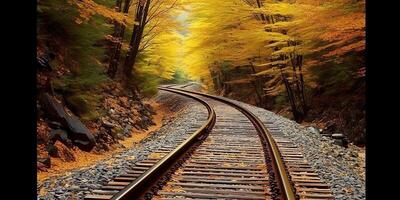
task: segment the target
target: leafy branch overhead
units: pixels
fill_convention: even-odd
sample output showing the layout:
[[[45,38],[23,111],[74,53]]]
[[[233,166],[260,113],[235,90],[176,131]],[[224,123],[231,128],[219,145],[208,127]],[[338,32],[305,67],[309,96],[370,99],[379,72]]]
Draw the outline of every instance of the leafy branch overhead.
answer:
[[[63,82],[65,85],[81,87],[75,80],[86,85],[94,85],[105,77],[113,81],[123,84],[125,89],[156,92],[158,84],[167,83],[174,79],[185,80],[189,79],[201,82],[211,91],[225,95],[233,95],[238,90],[245,88],[252,91],[248,97],[238,96],[251,99],[254,104],[268,109],[287,106],[297,121],[305,119],[310,108],[313,95],[336,94],[343,90],[363,90],[365,74],[365,0],[228,0],[67,0],[69,7],[73,7],[74,26],[67,26],[73,31],[81,34],[70,34],[72,44],[77,44],[73,49],[74,59],[67,59],[75,77]],[[57,11],[63,12],[61,8],[54,6]],[[58,4],[53,1],[47,0],[47,3]],[[84,78],[90,74],[91,78]],[[86,45],[79,46],[80,42]]]
[[[112,20],[114,20],[126,26],[138,24],[139,23],[135,21],[128,17],[128,15],[122,13],[116,12],[112,9],[100,4],[95,3],[93,0],[69,0],[67,1],[71,4],[76,5],[79,11],[79,15],[76,19],[75,21],[78,25],[79,24],[89,21],[92,15],[98,14]]]

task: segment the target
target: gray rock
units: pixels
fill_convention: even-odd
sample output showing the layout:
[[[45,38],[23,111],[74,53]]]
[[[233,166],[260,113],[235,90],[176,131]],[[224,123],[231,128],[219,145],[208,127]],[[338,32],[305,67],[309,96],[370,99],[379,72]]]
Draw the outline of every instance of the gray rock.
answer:
[[[348,151],[347,149],[336,146],[334,140],[328,139],[332,134],[335,129],[335,123],[329,123],[326,131],[321,132],[321,135],[313,134],[309,129],[295,122],[275,114],[267,110],[241,103],[257,116],[265,123],[271,123],[271,122],[281,130],[285,136],[291,140],[302,149],[302,152],[308,161],[317,172],[322,180],[333,186],[331,189],[336,199],[350,200],[357,199],[365,199],[365,180],[360,177],[357,171],[353,170],[355,162],[353,157],[349,156],[345,156]],[[349,189],[353,191],[352,193],[347,193],[343,188]],[[342,140],[345,146],[346,140]],[[328,136],[326,137],[319,137],[321,136]]]
[[[308,128],[308,129],[311,133],[316,134],[320,134],[320,131],[316,128],[311,126],[309,127]]]
[[[70,187],[67,189],[70,191],[80,190],[81,188],[78,186],[75,185]]]
[[[45,194],[38,197],[38,199],[47,199],[51,200],[60,198],[65,199],[82,199],[86,194],[91,194],[91,190],[100,188],[104,184],[108,182],[117,175],[127,171],[131,168],[132,164],[144,159],[152,152],[165,145],[178,145],[176,141],[177,138],[186,138],[189,136],[182,130],[189,129],[189,125],[186,120],[189,119],[195,118],[197,114],[208,111],[201,105],[194,104],[189,110],[187,106],[181,107],[181,111],[177,117],[169,123],[162,127],[158,130],[153,132],[149,137],[138,144],[133,148],[127,148],[118,153],[113,157],[103,160],[89,167],[70,171],[68,175],[51,178],[44,180],[41,186],[48,192]],[[63,187],[66,182],[72,186],[63,188]],[[55,193],[60,189],[63,193],[57,194]],[[199,121],[195,120],[194,123],[202,123],[202,120]],[[129,127],[125,125],[125,130],[129,130]],[[107,161],[107,165],[103,164]],[[54,181],[54,184],[49,181]]]
[[[330,139],[331,135],[329,134],[321,134],[321,136],[325,137],[329,137]]]
[[[71,140],[79,140],[84,142],[76,143],[78,147],[82,150],[86,151],[90,151],[94,147],[95,143],[95,139],[93,135],[79,119],[78,117],[72,114],[68,114],[65,110],[62,104],[57,101],[54,97],[47,93],[39,96],[39,100],[41,104],[51,120],[56,121],[63,125],[68,131],[68,135]]]
[[[57,148],[52,144],[47,144],[45,148],[48,153],[51,157],[59,157],[59,153]]]
[[[115,124],[105,120],[104,121],[103,119],[102,124],[105,128],[109,128],[110,129],[115,127],[116,125]]]
[[[49,134],[50,138],[50,139],[52,142],[53,145],[56,141],[59,141],[68,147],[72,148],[73,146],[72,142],[68,137],[68,133],[66,131],[59,129],[55,129],[57,130],[51,130]]]
[[[42,163],[43,164],[47,167],[49,167],[47,168],[51,167],[50,157],[48,156],[49,157],[38,158],[38,162]],[[45,182],[43,186],[45,187],[48,186],[49,183],[47,182]]]
[[[70,184],[79,186],[79,189],[72,191],[68,191],[68,189],[62,189],[64,193],[63,199],[74,199],[73,196],[81,199],[86,195],[91,193],[90,190],[98,188],[103,184],[111,180],[114,176],[126,172],[131,166],[127,164],[127,160],[131,164],[138,162],[146,158],[148,154],[156,150],[164,145],[176,145],[176,138],[186,138],[190,132],[191,128],[188,124],[188,119],[193,123],[201,123],[202,121],[197,118],[198,114],[207,111],[200,105],[192,104],[193,100],[184,99],[178,102],[176,98],[171,98],[171,94],[161,92],[157,95],[158,103],[171,106],[167,107],[175,111],[181,111],[177,117],[170,120],[164,120],[165,124],[151,135],[133,148],[128,148],[120,152],[113,158],[107,159],[88,167],[72,172],[62,178],[58,177],[53,180],[57,183],[61,183],[67,180],[68,177],[72,178]],[[260,118],[264,123],[271,122],[281,130],[284,136],[293,141],[302,151],[305,157],[318,174],[321,179],[334,187],[331,188],[336,199],[350,200],[357,199],[365,199],[365,183],[352,168],[353,160],[346,157],[348,150],[333,144],[334,141],[311,132],[308,128],[302,126],[297,123],[266,110],[245,104],[242,104]],[[42,185],[49,192],[38,199],[56,199],[57,184],[53,184],[49,181],[45,180]],[[346,193],[342,188],[348,188],[354,191],[351,193]],[[168,95],[163,97],[161,98],[162,95]]]
[[[48,124],[50,128],[57,129],[61,129],[62,127],[61,123],[53,121],[50,121]]]
[[[343,139],[344,137],[344,135],[340,133],[335,133],[334,135],[333,133],[331,137],[334,139]]]
[[[127,125],[124,129],[123,134],[129,136],[131,135],[131,131],[133,127],[131,125]]]

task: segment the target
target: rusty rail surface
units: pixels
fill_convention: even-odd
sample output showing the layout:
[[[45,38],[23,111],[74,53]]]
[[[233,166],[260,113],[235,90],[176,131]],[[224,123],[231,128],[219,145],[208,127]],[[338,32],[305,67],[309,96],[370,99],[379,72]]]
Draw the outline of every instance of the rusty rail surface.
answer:
[[[216,116],[215,112],[209,104],[203,100],[199,98],[189,94],[172,90],[167,88],[158,88],[161,90],[177,93],[187,96],[196,100],[203,104],[207,108],[208,114],[208,118],[206,123],[199,129],[189,137],[186,141],[181,144],[175,149],[164,157],[158,162],[135,180],[119,192],[112,197],[113,200],[119,200],[136,199],[142,196],[157,180],[160,177],[173,166],[175,162],[181,158],[189,148],[201,138],[202,138],[204,134],[211,130],[216,120]]]
[[[213,108],[204,100],[198,96],[206,97],[226,104],[236,109],[245,115],[250,121],[256,130],[263,145],[263,150],[270,160],[270,169],[273,173],[271,180],[274,182],[274,191],[275,195],[273,199],[290,200],[298,199],[294,191],[293,183],[290,179],[278,147],[271,134],[258,117],[248,110],[234,101],[221,97],[187,90],[179,88],[174,88],[175,84],[158,88],[161,90],[179,94],[192,98],[201,103],[207,108],[208,114],[207,121],[187,139],[144,172],[133,181],[128,184],[122,189],[115,194],[104,197],[104,199],[123,200],[143,198],[146,192],[150,190],[154,186],[158,184],[160,178],[164,176],[167,172],[172,171],[176,168],[176,163],[182,159],[193,146],[204,139],[214,126],[216,122],[216,114]],[[84,198],[87,199],[103,199],[102,197]]]
[[[280,195],[280,199],[294,200],[296,197],[291,181],[289,177],[282,158],[279,151],[278,147],[275,142],[268,130],[261,121],[260,119],[247,109],[240,105],[228,99],[221,97],[207,94],[183,89],[175,88],[172,90],[195,94],[206,97],[216,100],[220,101],[234,107],[247,116],[259,133],[261,133],[261,139],[267,142],[269,151],[272,158],[273,163],[273,167],[276,175],[275,180],[279,185],[280,190],[282,190],[279,195]]]

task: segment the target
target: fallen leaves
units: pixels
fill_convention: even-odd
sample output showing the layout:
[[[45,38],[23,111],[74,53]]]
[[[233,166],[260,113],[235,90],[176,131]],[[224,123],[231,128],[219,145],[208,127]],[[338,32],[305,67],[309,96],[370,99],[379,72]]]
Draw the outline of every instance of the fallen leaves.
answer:
[[[148,158],[153,159],[160,159],[166,155],[163,153],[158,153],[155,152],[151,153],[148,157]]]

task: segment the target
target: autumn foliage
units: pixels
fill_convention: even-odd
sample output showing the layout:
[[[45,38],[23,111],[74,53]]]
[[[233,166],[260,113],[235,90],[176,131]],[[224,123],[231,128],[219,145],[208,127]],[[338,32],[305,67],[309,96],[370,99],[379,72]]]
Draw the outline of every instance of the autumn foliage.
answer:
[[[115,81],[119,81],[152,95],[159,84],[175,79],[183,74],[193,80],[202,81],[211,91],[224,95],[236,96],[242,100],[276,111],[288,108],[297,122],[307,120],[330,109],[338,111],[342,110],[352,102],[357,102],[351,107],[362,113],[364,102],[363,94],[365,73],[365,1],[361,0],[228,0],[118,0],[114,1],[98,0],[67,0],[68,4],[76,9],[73,16],[74,25],[72,30],[81,31],[88,27],[97,30],[92,35],[107,44],[95,49],[92,37],[82,40],[86,44],[76,48],[86,59],[79,64],[75,77],[60,82],[66,87],[74,86],[76,77],[80,82],[99,84],[99,76],[104,82],[104,76]],[[79,50],[94,48],[90,53]],[[364,117],[356,116],[355,121]],[[94,63],[86,67],[84,63]],[[335,98],[342,95],[343,99]],[[342,126],[352,126],[346,123]]]
[[[326,110],[332,109],[338,111],[342,110],[346,107],[356,109],[355,113],[362,112],[364,101],[361,95],[364,87],[365,65],[364,53],[365,49],[365,2],[348,0],[300,0],[296,1],[248,0],[218,1],[197,1],[187,0],[185,5],[188,13],[187,22],[187,28],[188,32],[184,37],[183,49],[186,55],[183,61],[183,67],[193,78],[203,80],[208,86],[225,95],[233,95],[243,93],[236,98],[244,98],[246,91],[251,90],[249,95],[254,97],[253,103],[270,109],[282,108],[285,103],[289,107],[295,119],[299,121],[309,118],[321,109]],[[363,116],[338,116],[332,115],[329,119],[347,117],[352,120],[359,120]],[[354,121],[340,123],[342,127],[349,126],[364,126]],[[363,130],[358,129],[355,134],[363,135]],[[321,100],[331,96],[331,101]],[[247,85],[246,89],[241,89],[243,85]],[[336,98],[339,94],[343,99]]]

